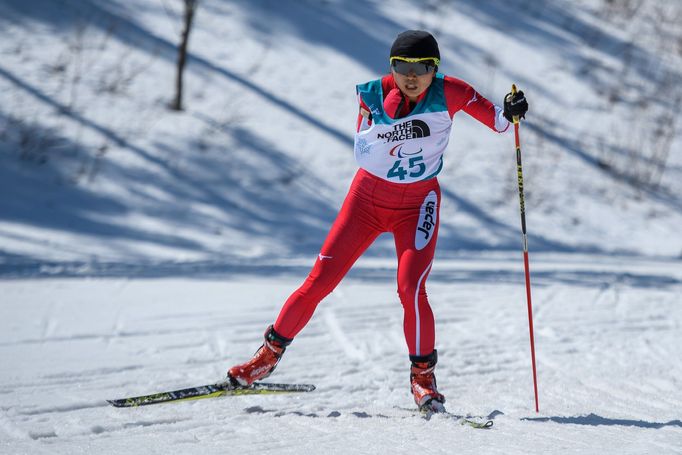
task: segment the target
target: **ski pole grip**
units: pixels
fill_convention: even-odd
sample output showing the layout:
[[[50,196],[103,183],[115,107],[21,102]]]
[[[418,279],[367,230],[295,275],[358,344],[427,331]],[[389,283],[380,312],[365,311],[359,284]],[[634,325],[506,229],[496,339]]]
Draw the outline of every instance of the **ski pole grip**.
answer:
[[[512,88],[511,90],[512,96],[516,95],[517,91],[517,88],[515,84],[512,84]],[[514,116],[512,117],[514,125],[518,125],[519,123],[519,118],[518,116]]]

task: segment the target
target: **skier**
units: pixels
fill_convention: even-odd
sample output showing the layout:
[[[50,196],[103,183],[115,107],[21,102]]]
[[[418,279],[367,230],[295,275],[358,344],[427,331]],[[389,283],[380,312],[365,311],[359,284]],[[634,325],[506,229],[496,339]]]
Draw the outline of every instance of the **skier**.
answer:
[[[434,317],[428,302],[425,284],[432,265],[438,231],[441,194],[437,177],[443,165],[442,157],[447,147],[454,114],[462,110],[498,133],[507,131],[514,116],[523,117],[529,107],[522,92],[506,95],[502,108],[491,103],[465,82],[437,72],[440,61],[439,47],[434,37],[426,31],[409,30],[398,34],[390,50],[390,75],[357,86],[359,109],[354,151],[359,168],[340,211],[306,280],[285,302],[274,324],[267,328],[262,345],[248,362],[231,367],[226,375],[234,385],[249,385],[271,374],[288,346],[310,319],[319,302],[335,288],[353,264],[382,232],[391,232],[394,236],[398,262],[397,277],[399,297],[404,310],[404,333],[411,362],[410,377],[411,391],[418,408],[442,412],[445,397],[438,391],[434,371],[437,361]]]

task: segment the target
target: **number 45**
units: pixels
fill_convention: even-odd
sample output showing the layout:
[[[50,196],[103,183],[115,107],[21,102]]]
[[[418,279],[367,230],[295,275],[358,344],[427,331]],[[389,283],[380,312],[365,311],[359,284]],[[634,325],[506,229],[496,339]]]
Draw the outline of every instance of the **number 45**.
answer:
[[[409,175],[409,177],[416,178],[424,174],[426,169],[422,156],[418,156],[410,158],[408,163],[409,167],[407,168],[412,172],[408,172],[402,165],[402,160],[395,161],[391,169],[388,171],[387,178],[393,178],[397,177],[400,180],[404,180],[406,175]]]

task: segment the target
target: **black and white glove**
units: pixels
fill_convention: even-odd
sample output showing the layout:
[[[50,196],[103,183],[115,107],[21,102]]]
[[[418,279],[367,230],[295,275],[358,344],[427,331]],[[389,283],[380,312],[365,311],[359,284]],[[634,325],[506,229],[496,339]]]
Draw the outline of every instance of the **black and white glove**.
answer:
[[[513,117],[517,116],[520,118],[525,118],[525,114],[528,109],[528,104],[524,95],[523,91],[517,91],[515,94],[509,93],[505,96],[504,101],[504,111],[503,115],[508,121],[513,122]]]

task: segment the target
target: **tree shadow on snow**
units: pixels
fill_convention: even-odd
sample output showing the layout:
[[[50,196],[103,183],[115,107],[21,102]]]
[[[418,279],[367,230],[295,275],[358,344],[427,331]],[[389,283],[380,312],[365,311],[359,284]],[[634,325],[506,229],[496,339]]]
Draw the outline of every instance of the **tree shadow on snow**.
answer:
[[[532,422],[552,422],[562,424],[582,425],[593,426],[619,426],[634,427],[652,429],[658,429],[666,427],[682,427],[682,421],[678,419],[665,422],[652,422],[641,420],[619,419],[606,418],[592,413],[584,416],[566,417],[553,416],[555,417],[542,417],[522,418],[521,420]]]
[[[132,19],[134,15],[123,5],[113,2],[100,3],[93,0],[83,0],[74,5],[67,2],[63,6],[51,0],[39,0],[28,3],[17,0],[8,0],[4,6],[0,5],[0,17],[5,16],[19,22],[25,18],[38,19],[60,29],[85,25],[114,31],[114,37],[125,44],[142,50],[152,55],[156,55],[175,64],[177,49],[177,44],[155,34]],[[255,83],[251,80],[225,67],[199,56],[190,49],[187,58],[188,68],[218,74],[240,85],[245,89],[266,99],[273,104],[304,120],[307,124],[320,130],[335,139],[347,145],[352,145],[351,132],[346,133],[310,114],[298,106],[294,100],[287,100],[277,93]]]
[[[314,263],[315,257],[311,255],[310,260],[300,264],[278,264],[266,259],[223,258],[219,260],[191,261],[182,262],[133,260],[129,262],[83,261],[49,261],[23,256],[8,255],[0,250],[0,279],[43,278],[81,278],[85,277],[118,278],[134,277],[139,278],[161,278],[178,277],[198,279],[236,279],[242,277],[257,276],[263,278],[280,277],[304,279]],[[559,284],[601,289],[616,285],[646,289],[664,289],[682,285],[682,280],[671,276],[629,272],[582,270],[531,270],[533,285],[539,287]],[[515,269],[468,266],[441,266],[437,259],[429,276],[429,283],[454,284],[509,284],[522,286],[524,282],[524,272],[520,256]],[[348,279],[368,283],[385,282],[388,287],[396,282],[396,266],[374,267],[353,267],[347,274]]]
[[[226,158],[198,153],[191,159],[190,169],[179,169],[172,157],[182,156],[178,149],[194,146],[163,139],[156,142],[154,153],[132,143],[112,129],[73,111],[41,90],[0,66],[0,76],[59,112],[67,119],[96,132],[115,145],[129,150],[144,160],[146,166],[126,167],[116,160],[103,159],[108,172],[127,177],[128,191],[144,201],[146,215],[171,220],[179,226],[215,228],[228,227],[242,232],[279,239],[283,245],[291,245],[310,253],[319,246],[337,211],[328,200],[318,194],[326,184],[305,170],[303,166],[271,143],[241,127],[223,127],[237,144],[240,154],[233,152]],[[65,169],[71,167],[74,160],[88,161],[92,151],[36,121],[23,126],[32,137],[44,138],[40,147],[44,162],[41,166],[18,160],[19,149],[8,142],[8,152],[1,157],[7,162],[0,168],[0,187],[4,196],[1,204],[0,219],[37,227],[123,240],[131,240],[228,256],[229,252],[207,251],[202,244],[179,235],[168,235],[136,227],[128,223],[110,223],[108,219],[123,218],[131,212],[125,201],[99,194],[75,182]],[[265,180],[246,185],[239,183],[237,174],[256,178],[269,168],[276,168],[280,185],[289,186],[297,198],[285,198],[280,192],[262,190],[274,182]],[[219,215],[209,215],[192,210],[195,202],[215,207]],[[17,255],[6,255],[0,248],[0,259],[17,265]],[[151,181],[159,192],[150,192],[145,189]],[[0,122],[8,124],[7,115],[0,111]],[[15,237],[22,235],[0,232],[0,236]],[[137,257],[135,249],[131,247],[130,256]],[[68,151],[59,155],[53,149]],[[18,263],[31,263],[30,257]],[[204,116],[203,120],[208,124],[211,120]]]
[[[589,153],[582,145],[579,140],[559,133],[554,129],[550,130],[535,122],[527,122],[524,126],[558,147],[578,158],[585,164],[597,170],[607,177],[617,182],[633,185],[632,178],[620,173],[611,167],[606,166],[597,158]],[[659,189],[651,188],[643,184],[637,184],[637,189],[656,201],[668,207],[670,209],[682,213],[682,196],[675,194],[667,194]],[[667,172],[673,172],[680,173],[678,169],[671,167]]]
[[[452,201],[456,204],[458,212],[465,214],[478,224],[475,228],[463,229],[441,217],[438,240],[439,249],[446,251],[483,251],[487,250],[506,251],[518,251],[521,247],[521,232],[520,221],[513,223],[506,223],[499,220],[471,201],[442,185],[441,190],[443,199]],[[529,236],[533,252],[544,252],[548,251],[559,252],[603,254],[607,252],[595,245],[570,245],[532,232]],[[486,241],[481,239],[482,234],[496,239],[494,248]]]
[[[2,150],[0,173],[0,193],[2,197],[0,219],[46,229],[71,232],[102,237],[103,241],[117,239],[156,243],[160,245],[192,249],[201,248],[200,244],[180,236],[156,233],[132,226],[128,223],[112,224],[109,219],[123,218],[130,212],[125,203],[114,198],[90,191],[74,182],[79,173],[78,168],[91,164],[91,153],[81,145],[61,136],[57,130],[44,127],[37,123],[23,126],[30,129],[30,135],[43,143],[38,152],[25,154],[21,159],[17,150]],[[0,248],[0,261],[5,262],[32,263],[32,258],[6,253]],[[0,236],[21,241],[29,240],[20,231],[8,232],[0,230]],[[45,248],[54,248],[54,244],[45,238]],[[7,122],[6,115],[0,111],[0,122]],[[131,247],[129,254],[135,258],[135,250]],[[4,73],[0,67],[0,78]]]
[[[402,30],[421,26],[412,17],[399,22],[386,16],[377,3],[358,0],[339,2],[305,1],[301,2],[255,1],[244,0],[236,2],[208,3],[199,8],[226,14],[237,8],[248,18],[251,31],[269,40],[283,29],[296,34],[309,43],[329,48],[363,65],[377,75],[386,73],[388,69],[386,62],[391,43],[395,35]],[[575,63],[566,69],[582,76],[585,57],[580,50],[590,46],[609,55],[617,55],[628,49],[634,60],[646,62],[655,57],[652,52],[636,43],[618,37],[585,21],[559,1],[533,3],[523,0],[493,0],[484,2],[464,0],[452,6],[490,29],[508,33],[539,46],[551,48],[552,52],[563,56],[562,61]],[[20,23],[28,19],[37,20],[61,30],[85,25],[114,32],[114,37],[124,43],[174,63],[176,56],[176,42],[167,40],[141,25],[134,18],[136,12],[123,2],[100,2],[93,0],[68,1],[38,0],[27,2],[20,0],[5,0],[0,7],[0,19]],[[294,100],[290,100],[221,65],[200,56],[190,48],[188,64],[199,70],[218,74],[241,85],[245,89],[264,98],[345,144],[351,144],[350,135],[300,109]],[[438,33],[444,53],[453,52],[458,61],[479,62],[470,66],[477,67],[496,58],[471,41],[448,32],[447,28]],[[421,5],[436,15],[446,6],[435,4]],[[531,86],[521,75],[507,74],[511,78]],[[648,65],[640,64],[632,67],[644,71]],[[450,64],[445,59],[443,68],[447,70]],[[543,87],[533,86],[539,94]],[[550,92],[542,96],[553,97]],[[515,20],[508,20],[512,14]]]
[[[204,172],[213,183],[228,175],[227,181],[215,185],[179,170],[167,161],[127,140],[114,130],[74,112],[22,78],[17,71],[0,68],[0,76],[82,126],[96,132],[113,143],[135,153],[154,169],[163,171],[162,191],[180,201],[180,208],[147,194],[150,213],[186,224],[195,223],[200,226],[226,225],[233,229],[276,238],[284,244],[311,251],[320,246],[337,209],[313,190],[325,184],[306,173],[299,180],[308,179],[308,183],[292,182],[290,188],[297,189],[295,201],[280,194],[265,194],[256,190],[257,186],[241,185],[227,164],[198,156],[192,167],[194,173]],[[376,3],[357,0],[345,2],[288,2],[244,0],[240,2],[207,3],[200,8],[239,8],[248,16],[254,31],[265,37],[277,36],[272,30],[291,30],[312,44],[328,47],[358,62],[378,75],[386,71],[386,59],[392,38],[402,29],[416,27],[412,22],[398,22],[385,16]],[[578,43],[589,40],[605,53],[616,52],[627,46],[634,46],[635,55],[650,52],[623,40],[577,18],[560,2],[535,3],[519,0],[482,2],[464,0],[456,6],[486,26],[522,37],[539,45],[552,47],[569,62],[582,60]],[[102,236],[106,240],[120,238],[196,250],[205,248],[195,241],[179,236],[160,234],[122,225],[114,226],[98,220],[98,213],[126,215],[128,209],[121,201],[91,193],[75,185],[59,188],[53,207],[44,208],[44,199],[29,191],[4,202],[0,218],[30,225]],[[176,43],[162,37],[136,22],[134,11],[123,2],[101,2],[93,0],[33,0],[5,0],[0,6],[0,24],[5,21],[30,23],[37,20],[58,30],[85,25],[113,31],[113,37],[125,44],[172,62],[176,59]],[[127,263],[42,262],[31,257],[21,257],[0,251],[0,275],[39,273],[44,265],[58,276],[76,276],[86,270],[98,276],[136,276],[133,270],[142,271],[142,276],[211,275],[255,271],[226,252],[207,252],[223,259],[180,264],[171,262]],[[494,246],[443,222],[439,243],[446,251],[512,250],[520,249],[519,227],[501,222],[456,193],[445,190],[444,196],[457,202],[458,207],[498,240]],[[224,66],[194,53],[189,56],[189,69],[221,76],[293,115],[347,147],[352,143],[350,131],[343,131],[299,107],[297,102],[271,90]],[[230,127],[226,131],[241,148],[260,158],[254,163],[236,155],[239,165],[254,177],[259,175],[257,167],[281,164],[281,180],[305,169],[275,145],[244,128]],[[444,51],[458,53],[472,61],[481,61],[492,57],[474,44],[445,31],[441,32]],[[0,181],[11,195],[11,188],[54,189],[20,173],[13,173],[5,166],[0,169]],[[485,281],[517,280],[515,272],[473,270],[456,272],[455,277]],[[531,236],[535,251],[575,252],[576,248],[548,238]],[[128,175],[133,181],[146,182],[157,174],[108,162],[113,171]],[[636,285],[669,284],[670,277],[621,276],[603,278],[632,280]],[[219,215],[192,212],[192,200],[218,208]],[[184,145],[159,139],[155,146],[171,155]],[[267,274],[299,272],[298,268],[257,265]],[[587,279],[578,272],[566,275],[547,273],[546,279],[579,280]],[[599,163],[568,142],[568,149],[595,167]],[[49,163],[45,173],[59,176],[61,171]],[[567,142],[545,131],[538,131],[551,141]],[[579,249],[586,253],[602,253],[598,246]],[[525,11],[510,22],[509,13]],[[81,145],[69,142],[68,147],[78,151]],[[274,218],[266,213],[267,209],[280,214]],[[385,272],[356,272],[368,276]],[[203,119],[208,125],[213,121],[205,115]],[[541,271],[533,275],[544,279]],[[581,71],[577,66],[567,70]],[[245,224],[240,214],[249,219]]]

